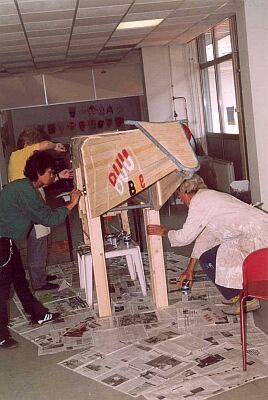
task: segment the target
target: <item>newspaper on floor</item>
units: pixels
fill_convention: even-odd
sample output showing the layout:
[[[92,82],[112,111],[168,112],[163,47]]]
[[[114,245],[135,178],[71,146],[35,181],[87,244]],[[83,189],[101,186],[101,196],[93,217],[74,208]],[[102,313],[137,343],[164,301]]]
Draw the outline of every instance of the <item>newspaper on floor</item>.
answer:
[[[107,268],[112,304],[113,316],[108,318],[97,318],[97,308],[89,309],[81,296],[67,284],[61,293],[41,294],[41,298],[52,311],[62,313],[62,317],[56,321],[44,326],[29,325],[25,314],[10,321],[11,327],[37,346],[39,356],[69,350],[77,350],[75,354],[60,363],[63,367],[134,397],[142,395],[148,399],[157,400],[185,398],[204,399],[268,375],[267,367],[268,337],[254,323],[252,313],[248,314],[247,322],[248,358],[248,371],[244,374],[242,367],[240,329],[238,316],[227,316],[222,313],[221,297],[212,283],[208,281],[201,271],[196,274],[194,284],[191,291],[185,294],[180,291],[176,283],[178,277],[188,263],[188,258],[167,252],[165,256],[170,306],[155,311],[149,287],[150,274],[147,255],[143,255],[148,291],[148,296],[143,298],[138,280],[132,282],[124,258],[111,259]],[[61,279],[74,283],[73,279],[77,274],[77,264],[68,262],[65,270],[64,265],[55,265],[50,272],[57,271],[61,274]]]

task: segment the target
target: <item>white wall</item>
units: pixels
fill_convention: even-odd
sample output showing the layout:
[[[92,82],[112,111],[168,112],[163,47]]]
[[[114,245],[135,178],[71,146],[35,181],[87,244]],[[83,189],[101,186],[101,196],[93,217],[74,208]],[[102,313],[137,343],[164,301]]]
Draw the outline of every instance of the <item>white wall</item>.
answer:
[[[144,47],[142,51],[145,84],[148,106],[149,120],[153,122],[170,121],[174,120],[174,105],[172,97],[185,97],[186,100],[189,119],[191,119],[191,112],[186,65],[186,61],[183,46],[175,45],[174,46]],[[179,115],[178,119],[185,118],[184,102],[182,98],[181,100],[175,100],[175,109]]]
[[[21,107],[26,107],[86,101],[108,98],[115,98],[129,96],[136,96],[143,95],[143,77],[142,66],[139,52],[135,52],[127,57],[118,64],[105,65],[88,68],[69,70],[58,72],[45,73],[44,75],[28,73],[10,77],[0,77],[0,109],[11,109]]]
[[[22,108],[11,110],[15,142],[20,134],[26,127],[31,127],[35,129],[41,129],[50,134],[53,141],[57,140],[65,143],[69,143],[71,137],[78,135],[84,135],[100,133],[106,131],[125,130],[124,120],[141,120],[139,96],[126,97],[113,99],[99,100],[88,102],[82,102],[34,107]]]
[[[148,108],[149,121],[154,122],[168,121],[173,120],[172,103],[171,81],[170,74],[170,65],[168,47],[146,47],[142,49],[142,54],[145,86]]]
[[[240,6],[237,15],[237,21],[241,71],[241,76],[246,130],[248,161],[249,159],[249,169],[252,197],[253,201],[260,201],[264,203],[263,208],[268,211],[268,187],[267,182],[268,160],[267,154],[268,150],[268,136],[267,132],[268,122],[268,114],[267,110],[268,100],[268,53],[267,49],[268,33],[268,4],[267,0],[244,0],[244,4],[239,0]]]

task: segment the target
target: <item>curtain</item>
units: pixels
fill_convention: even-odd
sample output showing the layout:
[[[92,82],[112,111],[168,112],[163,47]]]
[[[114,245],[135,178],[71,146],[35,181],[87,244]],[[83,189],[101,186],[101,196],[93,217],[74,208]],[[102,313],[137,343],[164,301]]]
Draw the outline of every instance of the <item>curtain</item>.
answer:
[[[202,100],[202,94],[200,78],[200,72],[198,58],[197,46],[197,42],[198,41],[194,40],[185,45],[185,55],[187,67],[188,80],[190,89],[190,96],[191,100],[193,120],[189,121],[189,126],[194,135],[195,138],[205,153],[207,153],[207,149],[205,132],[204,119]]]

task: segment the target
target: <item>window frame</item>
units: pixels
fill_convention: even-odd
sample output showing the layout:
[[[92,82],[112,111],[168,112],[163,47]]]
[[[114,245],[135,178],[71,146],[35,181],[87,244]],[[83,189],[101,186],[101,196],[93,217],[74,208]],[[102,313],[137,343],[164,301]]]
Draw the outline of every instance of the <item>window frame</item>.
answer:
[[[240,128],[239,123],[239,117],[238,120],[238,133],[228,133],[224,132],[224,125],[223,118],[224,118],[222,110],[221,97],[220,81],[219,72],[219,65],[227,61],[231,61],[232,65],[234,84],[234,89],[236,101],[236,112],[240,109],[238,105],[237,85],[236,80],[236,65],[238,64],[235,59],[237,55],[237,44],[235,26],[235,22],[234,17],[225,19],[218,24],[211,28],[203,34],[198,37],[197,39],[198,59],[199,63],[200,73],[202,76],[202,71],[210,67],[214,67],[215,75],[216,93],[218,114],[219,118],[220,132],[214,132],[209,130],[207,124],[207,119],[204,120],[206,130],[206,134],[210,136],[225,135],[239,135]],[[220,24],[228,20],[229,22],[230,33],[231,47],[231,53],[221,56],[217,56],[217,47],[215,37],[215,31]],[[205,43],[204,36],[209,32],[211,32],[213,52],[213,59],[209,61],[202,61],[202,56],[206,53],[205,48]],[[203,101],[204,112],[206,116],[207,110],[204,103],[205,98],[205,92],[208,90],[204,88],[204,83],[201,78],[201,86]]]

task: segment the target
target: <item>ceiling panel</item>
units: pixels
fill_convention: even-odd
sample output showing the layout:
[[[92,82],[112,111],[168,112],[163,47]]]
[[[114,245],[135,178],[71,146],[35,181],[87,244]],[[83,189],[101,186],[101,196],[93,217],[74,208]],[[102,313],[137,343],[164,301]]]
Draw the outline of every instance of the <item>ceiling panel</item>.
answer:
[[[89,17],[91,18],[96,17],[117,16],[121,16],[125,14],[129,7],[128,5],[120,5],[118,6],[95,7],[89,8],[79,8],[77,14],[77,18],[84,18]]]
[[[68,56],[75,55],[83,55],[87,54],[98,53],[102,48],[102,46],[89,46],[81,49],[79,48],[73,48],[69,49],[68,54]]]
[[[79,48],[88,48],[89,45],[102,45],[106,42],[108,38],[107,38],[97,37],[99,38],[86,39],[80,40],[76,40],[72,39],[70,43],[70,49]]]
[[[202,6],[219,5],[219,6],[229,1],[227,0],[190,0],[185,0],[183,4],[183,8],[193,8]]]
[[[72,40],[77,40],[75,41],[86,39],[92,39],[97,40],[98,38],[102,38],[104,37],[109,38],[110,32],[94,32],[90,33],[78,34],[73,35],[75,34],[72,35]]]
[[[26,23],[31,22],[52,21],[56,21],[72,19],[74,15],[74,11],[72,10],[66,10],[62,11],[55,11],[40,13],[36,13],[22,14],[23,21]]]
[[[25,28],[27,32],[30,31],[45,30],[63,28],[68,28],[72,26],[73,19],[67,19],[67,20],[63,20],[38,22],[32,22],[24,23]]]
[[[23,13],[42,13],[49,12],[53,10],[61,10],[59,11],[68,10],[74,10],[77,2],[77,0],[40,0],[34,0],[28,1],[22,0],[18,0],[19,8],[22,14]]]
[[[0,0],[0,71],[5,74],[35,68],[37,71],[46,67],[70,68],[70,65],[92,65],[104,62],[114,62],[122,60],[133,52],[135,47],[167,45],[177,43],[186,43],[215,24],[234,13],[234,0],[228,0],[16,0]],[[119,23],[124,22],[143,21],[141,20],[163,19],[158,27],[120,30],[116,30]]]
[[[129,13],[124,17],[123,21],[137,21],[142,20],[159,19],[166,18],[170,13],[170,11],[156,11],[154,12],[136,13]]]
[[[138,0],[134,3],[139,4],[148,3],[152,4],[159,3],[169,3],[172,1],[170,0]],[[184,2],[189,0],[177,0],[178,5],[182,4]]]
[[[20,20],[18,15],[17,14],[5,15],[1,15],[0,13],[0,26],[7,25],[15,25],[20,23]]]
[[[130,4],[134,1],[132,0],[80,0],[79,5],[80,8],[86,7],[84,8],[91,7],[105,7],[115,5],[132,5]]]
[[[44,56],[36,56],[35,59],[36,62],[53,61],[58,60],[65,60],[65,53],[61,54],[53,55],[46,56],[48,55]]]
[[[67,28],[52,29],[38,30],[28,31],[27,34],[28,38],[40,37],[44,36],[46,37],[59,35],[70,35],[71,30],[71,26]]]
[[[183,2],[181,1],[168,1],[166,2],[141,3],[137,2],[132,6],[129,12],[132,13],[138,13],[145,12],[169,10],[170,11],[174,10]]]
[[[66,51],[66,47],[68,46],[60,46],[51,48],[53,47],[48,48],[36,48],[32,49],[32,53],[35,55],[41,54],[45,55],[46,54],[56,54],[60,53],[64,54]]]
[[[5,15],[16,14],[17,12],[17,10],[13,1],[9,3],[7,3],[5,2],[4,4],[0,3],[0,15]]]
[[[75,35],[78,33],[84,33],[89,34],[92,32],[113,32],[117,25],[117,23],[113,23],[109,24],[109,23],[104,24],[104,23],[101,25],[94,25],[96,24],[89,26],[74,26],[73,33]]]
[[[9,46],[2,46],[1,44],[0,49],[0,54],[3,53],[22,51],[28,50],[28,48],[27,44],[21,44],[23,45]]]
[[[81,61],[90,61],[95,59],[97,53],[93,53],[95,54],[90,54],[74,55],[72,54],[67,56],[67,62]]]
[[[217,10],[218,8],[218,6],[214,6],[210,7],[202,7],[194,8],[180,9],[174,12],[172,16],[179,17],[193,16],[200,15],[207,15]]]
[[[98,25],[100,25],[110,23],[119,23],[120,21],[120,17],[118,16],[109,16],[105,17],[87,18],[77,18],[74,25],[79,26]]]
[[[33,46],[37,44],[39,45],[42,44],[49,44],[67,42],[68,44],[69,36],[70,35],[58,35],[56,36],[50,36],[34,37],[30,37],[29,40],[30,45]]]

